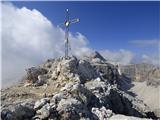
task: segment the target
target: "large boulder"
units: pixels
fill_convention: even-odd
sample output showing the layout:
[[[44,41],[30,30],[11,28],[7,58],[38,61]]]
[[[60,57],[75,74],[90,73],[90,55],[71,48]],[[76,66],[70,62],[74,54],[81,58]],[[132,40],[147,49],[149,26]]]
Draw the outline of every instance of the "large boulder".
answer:
[[[37,67],[33,67],[26,69],[27,75],[26,74],[26,79],[32,82],[33,83],[35,83],[38,79],[38,77],[39,75],[43,75],[47,73],[47,70],[43,68]]]
[[[37,110],[37,115],[38,113],[37,117],[43,120],[43,119],[47,119],[50,115],[50,111],[51,107],[50,107],[49,103],[48,103],[44,105],[41,109]]]
[[[156,68],[148,72],[147,76],[147,80],[148,79],[146,83],[147,83],[148,86],[153,86],[158,87],[160,84],[160,68]]]
[[[76,57],[72,57],[68,59],[62,59],[60,63],[59,61],[59,64],[57,66],[57,72],[64,73],[68,72],[73,73],[75,73],[78,66],[78,61]]]
[[[50,99],[48,98],[43,98],[35,102],[34,108],[35,110],[39,109],[47,103],[48,103]]]
[[[16,120],[15,114],[8,109],[4,109],[2,110],[1,111],[1,119],[4,120]]]
[[[108,119],[111,120],[151,120],[153,119],[144,118],[140,118],[131,116],[127,116],[119,114],[115,114],[117,115],[114,115]]]
[[[112,116],[113,115],[112,111],[108,109],[108,110],[103,106],[100,108],[92,108],[92,112],[95,119],[100,120],[106,120]]]
[[[84,60],[80,60],[79,63],[78,69],[78,73],[81,78],[83,81],[81,82],[85,82],[87,80],[91,80],[97,77],[98,77],[98,75],[96,71],[93,67],[89,62]]]
[[[33,105],[29,104],[22,104],[24,105],[20,104],[11,104],[13,105],[9,105],[8,108],[2,109],[1,112],[1,116],[2,120],[18,120],[31,119],[35,114],[35,110],[33,109]]]
[[[60,114],[61,119],[77,120],[78,120],[82,117],[88,117],[89,115],[89,113],[87,109],[81,102],[76,99],[72,98],[68,98],[66,99],[62,99],[59,103],[57,108],[58,114]]]
[[[60,92],[56,94],[52,97],[51,102],[58,104],[59,103],[61,99],[67,98],[68,93],[63,91],[64,92]]]

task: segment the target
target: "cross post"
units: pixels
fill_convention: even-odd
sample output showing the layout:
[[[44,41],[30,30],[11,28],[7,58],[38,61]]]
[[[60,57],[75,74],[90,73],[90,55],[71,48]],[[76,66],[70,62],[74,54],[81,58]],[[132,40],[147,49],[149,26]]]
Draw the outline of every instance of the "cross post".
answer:
[[[79,19],[78,18],[70,20],[69,14],[69,10],[67,8],[66,11],[66,19],[64,23],[63,24],[65,27],[65,59],[68,59],[69,55],[69,27],[71,24],[79,22]]]

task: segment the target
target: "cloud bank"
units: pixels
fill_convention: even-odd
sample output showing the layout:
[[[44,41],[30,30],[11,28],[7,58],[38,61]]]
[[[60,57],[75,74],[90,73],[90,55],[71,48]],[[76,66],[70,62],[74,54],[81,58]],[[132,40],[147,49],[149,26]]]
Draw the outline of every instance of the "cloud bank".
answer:
[[[143,54],[141,60],[142,62],[146,63],[150,63],[151,64],[160,66],[160,57],[159,59],[160,56],[158,55],[152,54],[154,55],[150,56],[145,54]],[[160,53],[159,52],[159,54],[160,54]]]
[[[25,7],[20,8],[16,8],[16,7],[9,3],[5,3],[3,4],[2,5],[2,83],[9,84],[14,81],[12,80],[15,79],[19,79],[22,77],[18,75],[25,73],[24,69],[33,65],[35,65],[41,63],[44,59],[56,57],[61,56],[64,54],[64,36],[65,32],[60,28],[55,27],[48,19],[37,10],[36,9],[30,10]],[[72,47],[72,51],[74,55],[78,56],[82,56],[82,55],[90,52],[92,50],[86,45],[88,44],[88,40],[80,33],[75,34],[77,35],[72,35],[70,32],[70,39]]]
[[[160,40],[155,39],[153,40],[135,40],[129,41],[129,43],[139,46],[143,47],[148,46],[157,46],[157,48],[160,43]]]
[[[149,40],[133,40],[128,42],[136,46],[137,47],[147,48],[150,49],[148,48],[154,49],[154,53],[148,55],[146,54],[142,54],[140,60],[140,62],[148,63],[160,66],[160,40],[158,39],[153,39]]]
[[[125,65],[131,63],[132,59],[133,59],[134,55],[131,51],[122,49],[118,50],[120,51],[114,51],[104,50],[100,51],[100,52],[106,59],[110,61],[114,61],[115,63],[119,63]]]

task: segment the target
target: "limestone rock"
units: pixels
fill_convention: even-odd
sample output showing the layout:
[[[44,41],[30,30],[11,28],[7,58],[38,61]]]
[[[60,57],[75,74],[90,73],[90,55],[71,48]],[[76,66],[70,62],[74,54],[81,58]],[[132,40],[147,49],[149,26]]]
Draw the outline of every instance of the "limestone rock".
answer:
[[[45,104],[42,108],[37,111],[37,113],[40,119],[44,119],[48,118],[50,114],[50,110],[51,108],[49,104],[47,104],[49,103]]]
[[[47,70],[43,68],[37,68],[39,67],[35,68],[37,67],[32,67],[27,69],[26,70],[27,74],[26,79],[32,81],[34,83],[38,80],[38,76],[41,75],[48,73],[47,72]]]
[[[72,56],[67,59],[63,57],[48,60],[44,63],[37,67],[33,67],[27,70],[27,79],[32,81],[30,86],[27,87],[23,85],[16,86],[6,89],[2,96],[2,103],[1,116],[2,120],[7,120],[5,119],[13,120],[30,119],[39,120],[43,119],[54,120],[103,120],[113,118],[111,119],[117,118],[116,114],[121,118],[133,118],[129,116],[144,118],[143,117],[156,119],[156,117],[149,107],[140,100],[132,96],[122,89],[122,84],[125,79],[118,73],[117,67],[107,62],[99,53],[96,53],[88,59],[78,59]],[[33,98],[33,102],[24,102],[29,99]]]
[[[88,112],[86,107],[79,101],[73,98],[70,98],[66,99],[62,99],[59,103],[58,108],[57,106],[58,115],[59,113],[62,119],[66,119],[75,120],[80,119],[80,117],[85,117],[89,115],[89,112]]]
[[[95,116],[94,117],[99,120],[106,120],[112,116],[113,115],[112,111],[108,109],[108,110],[103,106],[100,108],[92,108],[92,112]]]
[[[6,109],[2,109],[1,114],[1,118],[5,120],[18,120],[31,119],[35,114],[35,110],[31,107],[19,104],[15,105],[13,105],[15,104],[11,105],[7,108]]]
[[[51,102],[56,103],[56,104],[59,103],[60,100],[64,98],[67,98],[67,93],[65,92],[60,92],[56,94],[52,97]]]
[[[97,77],[98,76],[96,72],[93,67],[94,66],[90,66],[92,65],[88,62],[84,60],[80,60],[79,63],[78,69],[78,73],[81,77],[83,80],[84,81],[93,79]]]
[[[113,115],[109,120],[151,120],[153,119],[144,118],[140,118],[131,116],[127,116],[118,114],[117,115]]]
[[[43,106],[48,102],[49,102],[49,98],[42,98],[41,100],[37,101],[36,102],[34,106],[34,109],[39,109]]]
[[[7,109],[3,109],[1,112],[1,119],[6,120],[16,120],[16,118],[14,114],[9,110]]]

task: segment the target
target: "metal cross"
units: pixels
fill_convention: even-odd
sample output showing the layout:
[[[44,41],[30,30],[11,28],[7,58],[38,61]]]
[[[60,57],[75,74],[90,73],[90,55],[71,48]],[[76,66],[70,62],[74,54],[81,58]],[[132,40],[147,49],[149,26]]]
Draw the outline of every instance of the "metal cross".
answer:
[[[79,19],[78,18],[70,20],[69,15],[69,11],[70,10],[66,9],[66,19],[64,23],[63,24],[65,27],[65,58],[67,59],[69,56],[69,47],[70,49],[69,44],[69,26],[74,23],[79,22]]]

